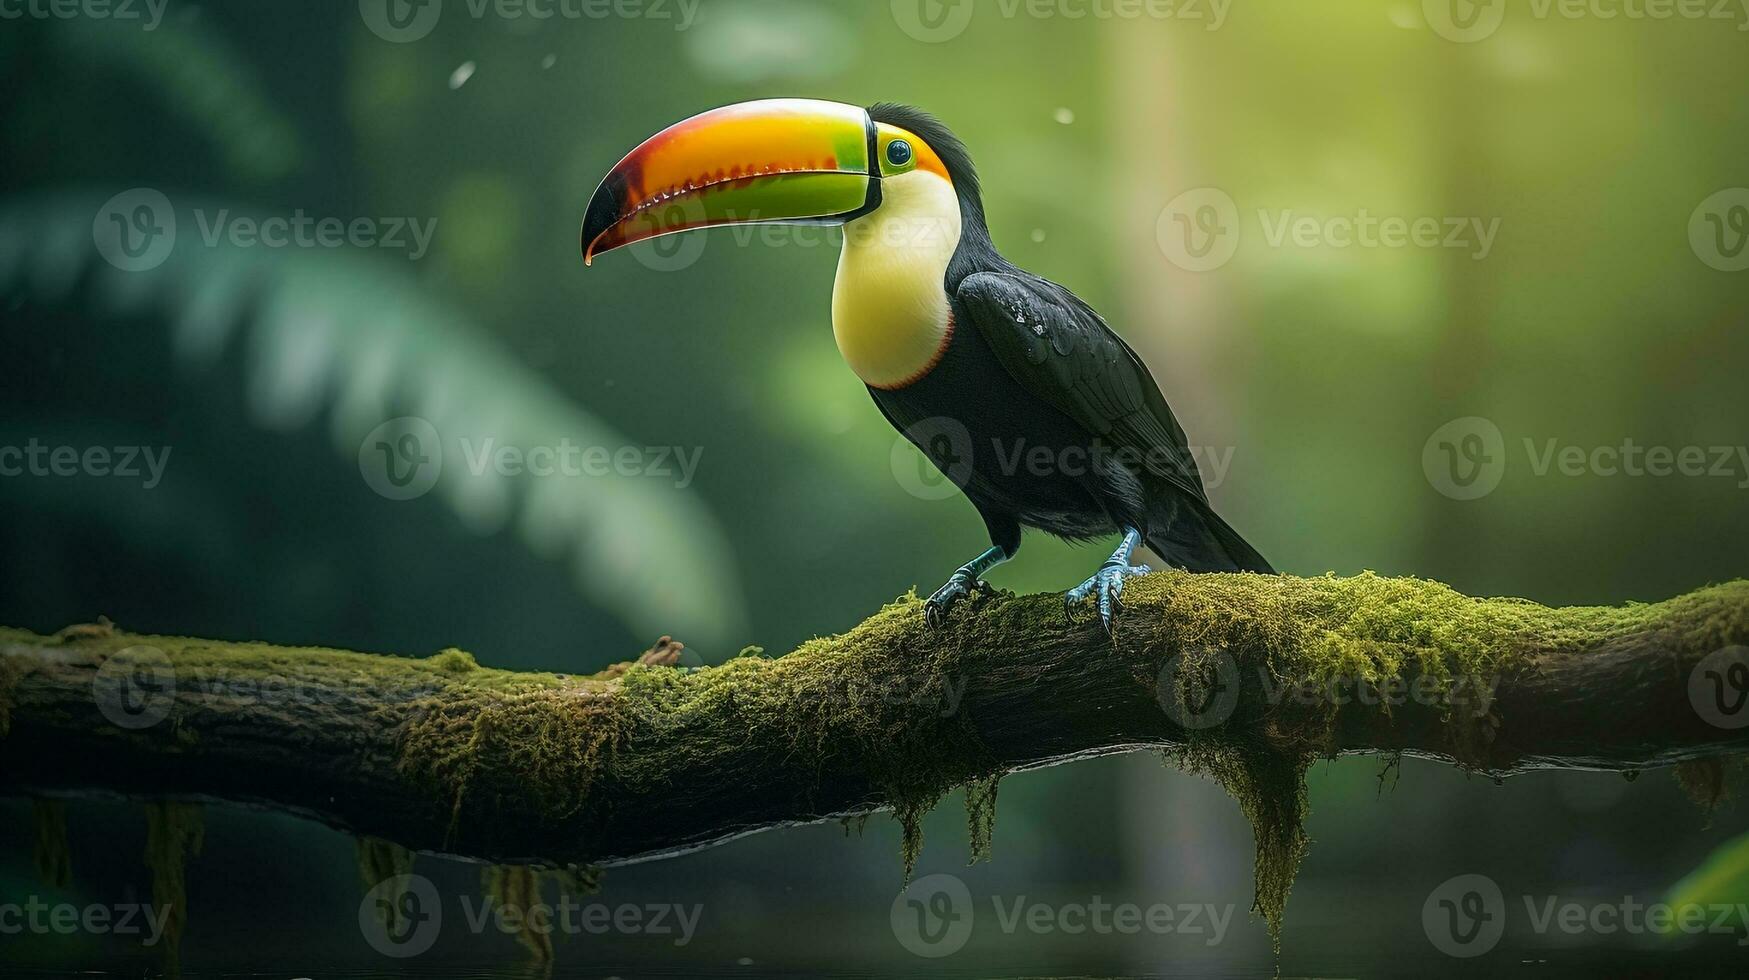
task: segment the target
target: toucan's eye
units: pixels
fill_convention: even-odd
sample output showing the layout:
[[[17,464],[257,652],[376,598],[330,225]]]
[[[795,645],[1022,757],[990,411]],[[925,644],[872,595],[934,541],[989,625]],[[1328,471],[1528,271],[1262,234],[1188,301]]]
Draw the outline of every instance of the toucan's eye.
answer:
[[[912,160],[913,152],[911,145],[904,139],[895,139],[888,144],[886,150],[886,156],[889,163],[897,167],[906,165]]]

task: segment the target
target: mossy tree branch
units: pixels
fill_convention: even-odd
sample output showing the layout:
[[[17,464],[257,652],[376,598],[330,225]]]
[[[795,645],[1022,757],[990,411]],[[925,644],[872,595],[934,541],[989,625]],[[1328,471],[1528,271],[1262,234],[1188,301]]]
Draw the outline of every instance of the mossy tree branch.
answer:
[[[299,813],[366,836],[492,862],[604,865],[681,853],[755,831],[894,808],[915,847],[917,819],[951,787],[967,785],[976,838],[987,832],[996,778],[1008,772],[1137,748],[1159,748],[1220,778],[1238,797],[1258,832],[1259,908],[1275,921],[1302,849],[1303,772],[1310,759],[1351,752],[1409,753],[1500,776],[1548,766],[1631,771],[1749,750],[1749,730],[1709,722],[1691,698],[1691,678],[1749,635],[1749,581],[1714,586],[1660,604],[1556,609],[1516,599],[1474,599],[1422,579],[1157,574],[1131,582],[1114,639],[1087,615],[1070,622],[1056,596],[993,596],[930,632],[914,597],[899,601],[843,635],[815,640],[780,658],[745,655],[703,670],[638,664],[587,677],[484,669],[459,650],[421,659],[77,629],[52,637],[0,629],[0,792],[56,796],[97,792],[152,799],[225,800]]]

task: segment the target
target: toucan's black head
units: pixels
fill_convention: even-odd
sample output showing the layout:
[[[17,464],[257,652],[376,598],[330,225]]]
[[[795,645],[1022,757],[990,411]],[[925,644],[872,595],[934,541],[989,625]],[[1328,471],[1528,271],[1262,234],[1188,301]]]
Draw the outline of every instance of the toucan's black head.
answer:
[[[868,107],[869,117],[877,123],[885,123],[914,133],[928,144],[942,161],[957,192],[964,198],[979,202],[980,194],[977,174],[969,153],[963,143],[935,116],[921,109],[897,103],[883,102]]]

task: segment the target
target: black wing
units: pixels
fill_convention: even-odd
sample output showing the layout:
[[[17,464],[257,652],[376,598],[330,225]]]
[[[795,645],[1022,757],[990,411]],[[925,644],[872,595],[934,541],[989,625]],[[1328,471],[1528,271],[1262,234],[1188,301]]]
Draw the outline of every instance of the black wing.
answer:
[[[1148,470],[1201,503],[1207,503],[1202,479],[1187,445],[1185,435],[1141,359],[1105,323],[1101,317],[1065,287],[1025,274],[982,272],[964,278],[955,295],[956,314],[976,325],[1008,372],[1029,392],[1060,410],[1113,449],[1127,452]]]

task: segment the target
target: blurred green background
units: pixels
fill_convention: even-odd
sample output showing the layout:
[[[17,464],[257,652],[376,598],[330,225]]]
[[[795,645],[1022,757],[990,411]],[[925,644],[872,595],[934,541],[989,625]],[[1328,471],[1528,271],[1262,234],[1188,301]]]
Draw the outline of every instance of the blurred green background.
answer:
[[[777,95],[922,105],[956,129],[979,163],[996,244],[1019,265],[1067,285],[1098,308],[1150,364],[1195,445],[1229,462],[1210,497],[1282,571],[1426,575],[1465,591],[1566,604],[1654,600],[1744,573],[1749,461],[1714,476],[1660,476],[1541,468],[1546,447],[1737,447],[1749,442],[1749,272],[1738,271],[1749,196],[1749,16],[1640,18],[1522,5],[1361,0],[1347,4],[706,0],[701,4],[478,6],[447,0],[397,30],[376,3],[168,3],[155,26],[82,12],[0,20],[4,197],[0,199],[0,444],[172,446],[161,484],[93,477],[0,477],[0,622],[46,632],[105,613],[127,629],[420,654],[459,645],[492,666],[594,671],[672,631],[706,662],[844,629],[911,587],[928,590],[987,542],[969,503],[916,490],[920,461],[886,424],[834,349],[828,307],[837,251],[829,235],[704,233],[581,264],[576,233],[588,195],[619,155],[666,124],[715,105]],[[682,948],[652,936],[583,936],[558,946],[559,970],[584,975],[819,973],[1353,975],[1457,969],[1426,938],[1420,909],[1431,889],[1457,874],[1488,874],[1508,894],[1655,902],[1744,826],[1730,808],[1708,822],[1663,775],[1537,774],[1501,785],[1412,761],[1383,781],[1378,759],[1333,760],[1311,774],[1313,849],[1290,902],[1279,962],[1250,904],[1251,833],[1219,789],[1136,754],[1014,776],[1003,782],[993,862],[966,868],[964,816],[952,800],[930,817],[920,873],[955,872],[978,900],[1237,904],[1225,937],[1007,932],[982,920],[963,952],[932,962],[905,951],[888,922],[901,871],[892,821],[770,832],[682,859],[609,871],[603,901],[701,903],[699,936]],[[511,937],[452,930],[411,966],[380,959],[360,937],[353,842],[293,818],[209,806],[204,853],[190,864],[183,969],[305,976],[460,968],[510,972],[524,956]],[[446,440],[675,448],[701,453],[696,477],[472,478],[451,454],[433,492],[402,501],[374,492],[359,448],[384,418],[428,418]],[[124,902],[149,890],[138,808],[94,801],[70,805],[73,884],[50,890],[31,871],[29,802],[0,801],[0,901]],[[1532,933],[1519,909],[1490,968],[1528,972],[1744,962],[1735,938]],[[201,230],[219,214],[435,222],[429,248],[210,245]],[[173,251],[153,269],[124,271],[101,254],[103,213],[138,187],[164,194],[179,222]],[[159,957],[117,936],[0,936],[0,962],[46,968],[157,969]],[[1015,591],[1063,590],[1106,553],[1029,535],[1021,558],[991,576]],[[1491,492],[1471,500],[1437,465],[1442,425],[1498,434]],[[1366,215],[1439,222],[1438,244],[1340,244],[1328,220]],[[1228,258],[1210,267],[1173,237],[1213,201]],[[447,896],[478,891],[477,867],[425,857],[417,866]]]

